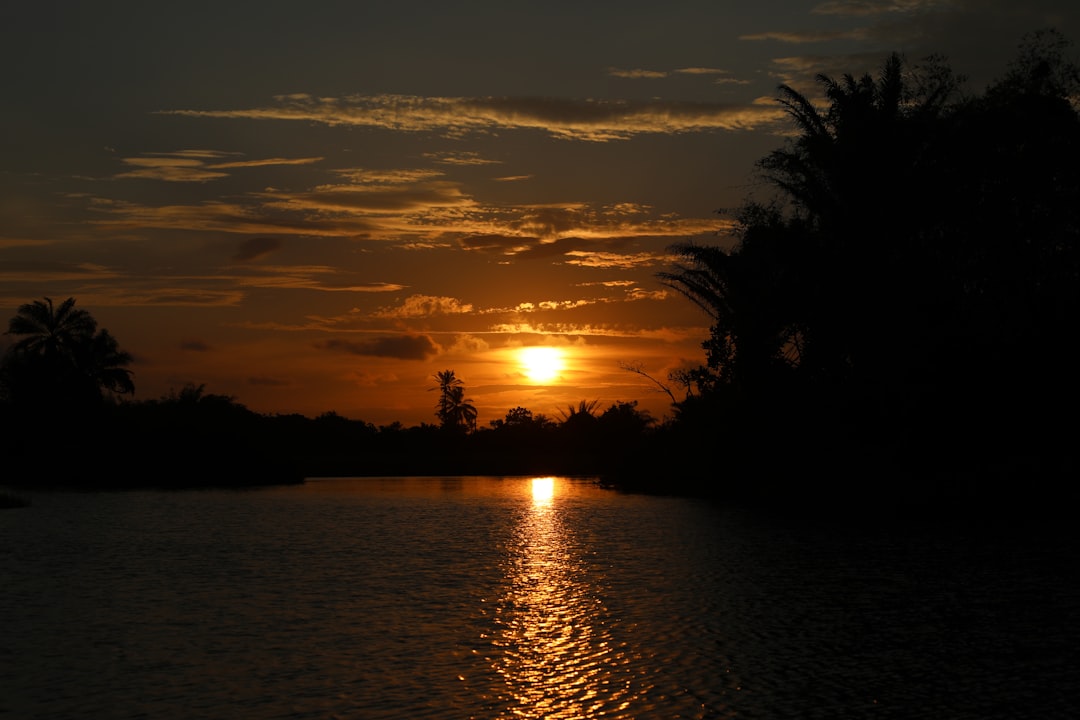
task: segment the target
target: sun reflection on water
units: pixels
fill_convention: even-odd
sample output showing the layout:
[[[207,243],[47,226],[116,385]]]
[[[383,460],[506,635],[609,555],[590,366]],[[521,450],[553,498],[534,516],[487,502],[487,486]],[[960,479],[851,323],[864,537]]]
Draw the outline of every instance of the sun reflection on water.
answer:
[[[531,483],[532,503],[524,509],[505,563],[505,587],[497,611],[491,665],[504,682],[505,694],[501,699],[502,718],[584,719],[598,717],[629,717],[628,709],[634,693],[626,667],[629,658],[611,639],[607,626],[608,612],[603,602],[601,589],[589,583],[580,548],[560,515],[557,478],[534,478]]]
[[[554,491],[555,479],[552,477],[540,477],[533,478],[531,483],[533,503],[534,507],[541,507],[550,505],[554,497]]]

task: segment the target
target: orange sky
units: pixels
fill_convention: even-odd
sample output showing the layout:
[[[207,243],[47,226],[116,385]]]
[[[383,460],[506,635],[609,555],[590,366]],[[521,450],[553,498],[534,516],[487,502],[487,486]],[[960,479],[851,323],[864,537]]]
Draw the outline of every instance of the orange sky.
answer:
[[[1005,2],[871,1],[724,3],[471,3],[239,2],[225,3],[23,3],[0,10],[0,58],[11,80],[0,116],[0,311],[6,319],[30,299],[74,297],[135,356],[137,398],[154,398],[190,382],[236,398],[255,411],[314,415],[329,411],[378,424],[434,422],[434,373],[453,368],[486,424],[518,404],[556,418],[569,404],[636,400],[658,418],[670,413],[669,399],[628,363],[665,382],[670,371],[702,362],[707,317],[659,283],[654,274],[670,267],[667,246],[678,241],[724,242],[725,218],[715,212],[755,193],[754,161],[781,143],[788,128],[773,98],[780,82],[813,92],[813,74],[872,71],[892,49],[914,58],[939,51],[976,84],[993,79],[1024,33],[1053,25],[1074,39],[1078,13],[1072,3],[1037,1],[1018,9]],[[532,344],[562,348],[565,365],[551,381],[529,380],[515,350]]]

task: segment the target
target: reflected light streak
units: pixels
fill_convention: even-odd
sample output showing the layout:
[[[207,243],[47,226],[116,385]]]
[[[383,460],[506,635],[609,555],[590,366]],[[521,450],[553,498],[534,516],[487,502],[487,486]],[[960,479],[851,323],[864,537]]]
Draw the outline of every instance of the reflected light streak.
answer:
[[[504,562],[505,584],[495,615],[496,630],[489,662],[504,683],[499,718],[542,718],[550,720],[584,720],[588,718],[629,718],[631,704],[640,696],[629,668],[630,657],[610,636],[611,620],[601,598],[602,590],[590,578],[572,531],[560,514],[556,478],[547,477],[531,479],[531,504],[522,511],[516,535]]]
[[[555,479],[552,477],[543,477],[532,479],[532,497],[534,506],[543,506],[550,505],[554,497],[555,485]]]

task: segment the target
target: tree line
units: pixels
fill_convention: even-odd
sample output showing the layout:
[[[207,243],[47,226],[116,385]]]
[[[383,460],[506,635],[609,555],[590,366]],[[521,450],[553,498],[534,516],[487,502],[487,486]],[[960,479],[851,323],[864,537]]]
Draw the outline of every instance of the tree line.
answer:
[[[436,425],[376,427],[328,413],[312,420],[295,416],[256,416],[234,400],[189,387],[155,402],[125,402],[133,387],[129,356],[70,299],[55,308],[49,298],[22,306],[8,331],[18,337],[0,367],[0,403],[8,420],[31,421],[6,454],[26,453],[57,427],[58,420],[106,412],[145,446],[176,455],[199,448],[271,448],[285,466],[306,474],[559,472],[603,475],[622,487],[722,494],[754,491],[814,494],[828,488],[852,495],[897,478],[895,487],[922,492],[971,487],[972,479],[1069,476],[1075,472],[1078,384],[1073,367],[1073,335],[1080,322],[1080,74],[1062,35],[1050,30],[1028,37],[1002,77],[974,95],[941,57],[910,64],[901,54],[888,55],[876,75],[817,76],[819,99],[783,85],[777,91],[795,134],[757,164],[763,191],[729,212],[736,225],[734,244],[677,243],[670,250],[678,260],[656,277],[707,312],[711,324],[700,367],[668,378],[686,389],[681,401],[671,392],[673,419],[660,424],[628,402],[602,409],[585,400],[555,421],[519,407],[481,429],[462,380],[450,369],[434,374]],[[179,432],[196,411],[221,419]],[[122,435],[113,446],[123,455]]]
[[[466,397],[464,382],[450,369],[434,373],[432,390],[438,393],[433,415],[438,422],[406,427],[399,422],[381,426],[327,412],[313,418],[297,414],[261,414],[250,410],[234,397],[206,392],[205,385],[187,385],[160,398],[136,401],[132,359],[73,297],[57,304],[49,297],[22,305],[8,323],[7,334],[17,337],[0,362],[0,416],[4,426],[2,454],[6,464],[6,485],[59,485],[90,488],[108,487],[238,485],[298,482],[306,477],[344,475],[529,474],[535,473],[600,474],[610,465],[615,448],[644,434],[655,422],[633,402],[617,402],[602,410],[596,401],[582,401],[554,419],[518,406],[484,428],[476,428],[476,406]]]

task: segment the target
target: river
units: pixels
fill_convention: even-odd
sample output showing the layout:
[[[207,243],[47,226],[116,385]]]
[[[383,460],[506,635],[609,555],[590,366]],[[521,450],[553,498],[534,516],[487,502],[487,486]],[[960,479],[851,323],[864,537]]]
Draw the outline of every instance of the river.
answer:
[[[1067,544],[946,526],[877,527],[724,508],[699,500],[621,494],[572,477],[319,478],[297,486],[234,490],[30,493],[30,507],[0,511],[0,718],[360,718],[364,719],[811,718],[1080,718],[1076,648],[1080,639],[1076,555]]]

